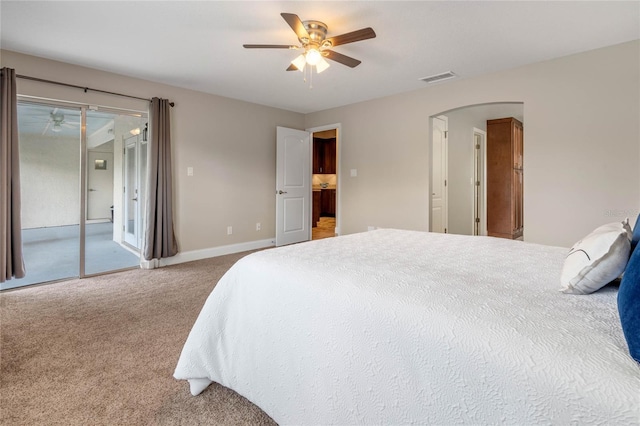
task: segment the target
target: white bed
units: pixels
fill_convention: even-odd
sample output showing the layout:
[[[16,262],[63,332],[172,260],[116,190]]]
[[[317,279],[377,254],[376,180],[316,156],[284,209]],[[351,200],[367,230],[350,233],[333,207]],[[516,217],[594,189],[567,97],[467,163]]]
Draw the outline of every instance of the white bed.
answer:
[[[559,293],[559,278],[567,249],[485,237],[471,237],[385,229],[262,251],[241,259],[221,279],[206,302],[184,346],[174,377],[189,380],[193,395],[200,393],[214,380],[251,400],[280,424],[498,424],[640,424],[640,367],[628,354],[617,311],[615,286],[608,286],[591,295],[579,296]]]

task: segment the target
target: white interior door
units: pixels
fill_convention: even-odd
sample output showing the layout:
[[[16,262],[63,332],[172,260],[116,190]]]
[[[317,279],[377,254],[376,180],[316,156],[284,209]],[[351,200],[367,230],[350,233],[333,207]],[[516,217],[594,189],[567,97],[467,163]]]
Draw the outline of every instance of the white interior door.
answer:
[[[124,241],[135,248],[139,248],[139,226],[138,222],[139,212],[138,183],[138,169],[137,165],[138,153],[137,135],[125,139],[124,160],[124,216],[123,214]]]
[[[111,220],[111,208],[113,204],[113,153],[105,152],[88,151],[88,169],[87,178],[88,182],[87,197],[87,219],[92,220],[107,219]]]
[[[433,117],[432,124],[433,131],[432,140],[432,170],[431,219],[431,232],[446,233],[448,228],[448,202],[447,195],[448,191],[447,184],[448,175],[447,164],[448,153],[447,136],[447,124],[446,117]]]
[[[309,132],[281,127],[277,127],[276,217],[276,246],[285,245],[309,240],[311,233],[311,140]]]

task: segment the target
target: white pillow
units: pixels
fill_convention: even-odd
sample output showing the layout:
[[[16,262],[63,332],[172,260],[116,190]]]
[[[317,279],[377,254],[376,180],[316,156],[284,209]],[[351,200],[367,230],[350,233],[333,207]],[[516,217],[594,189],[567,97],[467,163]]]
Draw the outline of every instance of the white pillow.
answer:
[[[594,292],[620,276],[624,271],[630,255],[630,243],[632,232],[627,219],[619,223],[612,223],[601,226],[575,244],[571,249],[565,260],[561,276],[562,293],[587,294]]]

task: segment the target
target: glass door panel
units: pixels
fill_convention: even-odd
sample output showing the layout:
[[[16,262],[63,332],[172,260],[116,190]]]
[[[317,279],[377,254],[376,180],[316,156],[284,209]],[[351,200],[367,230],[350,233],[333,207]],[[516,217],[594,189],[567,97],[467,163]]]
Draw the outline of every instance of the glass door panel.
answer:
[[[23,252],[27,274],[24,278],[10,280],[0,285],[0,290],[32,284],[70,278],[79,277],[80,253],[79,234],[80,220],[80,198],[78,189],[80,185],[81,137],[80,127],[81,109],[43,104],[20,102],[18,106],[18,127],[19,137]]]
[[[111,111],[87,111],[86,131],[86,149],[87,153],[86,174],[86,206],[85,243],[85,275],[89,275],[139,266],[139,253],[127,245],[128,240],[122,236],[127,234],[127,230],[132,227],[128,211],[123,218],[121,206],[123,195],[130,192],[128,178],[130,165],[122,156],[116,154],[128,149],[127,140],[140,132],[141,123],[145,121],[142,117],[117,114]]]

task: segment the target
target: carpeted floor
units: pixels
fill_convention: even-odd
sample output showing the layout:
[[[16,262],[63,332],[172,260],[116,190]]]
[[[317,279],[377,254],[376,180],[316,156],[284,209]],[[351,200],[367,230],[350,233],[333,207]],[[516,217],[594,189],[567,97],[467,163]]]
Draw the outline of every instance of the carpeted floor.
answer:
[[[266,414],[240,395],[215,383],[197,397],[190,396],[187,382],[175,380],[172,375],[183,344],[206,298],[219,279],[234,262],[248,253],[241,253],[151,270],[134,270],[82,280],[76,280],[0,293],[0,424],[13,425],[105,425],[134,424],[183,425],[224,424],[275,424]]]

